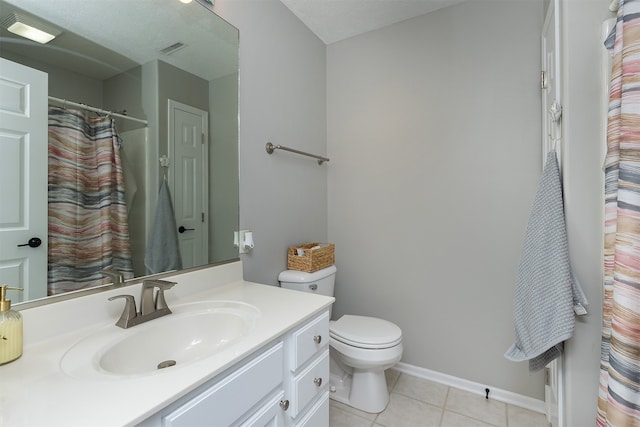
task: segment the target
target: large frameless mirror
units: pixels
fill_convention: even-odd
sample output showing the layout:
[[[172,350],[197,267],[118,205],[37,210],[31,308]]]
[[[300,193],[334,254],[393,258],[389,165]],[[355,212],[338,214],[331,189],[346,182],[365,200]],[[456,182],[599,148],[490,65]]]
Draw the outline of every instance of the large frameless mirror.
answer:
[[[184,3],[178,0],[55,0],[0,0],[0,80],[3,94],[27,95],[21,85],[33,69],[46,73],[46,93],[36,94],[38,85],[28,86],[30,108],[46,102],[42,137],[17,129],[19,117],[5,102],[0,102],[0,178],[0,196],[5,200],[0,210],[0,282],[24,287],[24,292],[9,295],[14,302],[33,300],[108,284],[120,280],[238,259],[233,237],[238,225],[238,30],[213,13],[207,0]],[[55,36],[46,43],[32,41],[14,29],[26,25]],[[42,156],[41,163],[31,163],[31,156]],[[30,164],[48,165],[43,168],[28,168]]]

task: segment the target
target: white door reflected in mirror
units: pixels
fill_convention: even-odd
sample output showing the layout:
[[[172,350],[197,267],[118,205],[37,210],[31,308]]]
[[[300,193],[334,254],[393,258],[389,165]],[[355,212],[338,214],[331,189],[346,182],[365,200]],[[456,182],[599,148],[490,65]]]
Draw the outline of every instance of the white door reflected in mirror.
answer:
[[[48,77],[46,73],[0,58],[0,100],[0,153],[0,199],[4,201],[0,214],[0,275],[2,282],[24,289],[24,294],[13,292],[7,296],[15,303],[25,300],[46,297],[47,290],[47,194],[41,190],[47,187],[47,142],[47,99]],[[28,244],[34,237],[41,240],[39,245]]]

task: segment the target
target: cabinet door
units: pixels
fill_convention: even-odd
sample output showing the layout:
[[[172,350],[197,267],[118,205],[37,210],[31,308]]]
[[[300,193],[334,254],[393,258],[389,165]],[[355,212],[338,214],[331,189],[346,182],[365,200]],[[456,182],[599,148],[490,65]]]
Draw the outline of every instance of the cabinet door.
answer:
[[[329,426],[329,395],[328,390],[317,403],[307,412],[306,416],[299,421],[294,427],[308,427]]]
[[[278,394],[261,408],[257,410],[253,416],[239,425],[242,427],[279,427],[284,425],[284,413],[280,403],[284,398],[284,391],[280,391]]]
[[[282,384],[283,372],[283,345],[281,342],[249,362],[167,415],[163,417],[163,426],[171,427],[202,426],[227,426],[231,425],[275,389]]]

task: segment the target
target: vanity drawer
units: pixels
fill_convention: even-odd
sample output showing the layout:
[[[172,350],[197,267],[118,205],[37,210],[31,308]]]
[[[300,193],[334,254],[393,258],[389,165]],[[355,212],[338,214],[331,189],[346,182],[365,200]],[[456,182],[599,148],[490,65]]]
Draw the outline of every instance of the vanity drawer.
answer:
[[[215,426],[226,426],[230,425],[253,407],[269,393],[282,383],[284,354],[282,341],[231,373],[220,381],[208,388],[162,418],[162,425],[171,427],[208,425]]]
[[[329,340],[329,313],[325,312],[318,317],[312,320],[306,325],[295,331],[292,335],[291,360],[292,362],[289,368],[293,372],[314,356],[320,350],[328,346]]]
[[[321,355],[291,380],[291,394],[292,398],[291,403],[290,416],[294,418],[321,392],[327,390],[329,381],[329,350],[327,347]]]

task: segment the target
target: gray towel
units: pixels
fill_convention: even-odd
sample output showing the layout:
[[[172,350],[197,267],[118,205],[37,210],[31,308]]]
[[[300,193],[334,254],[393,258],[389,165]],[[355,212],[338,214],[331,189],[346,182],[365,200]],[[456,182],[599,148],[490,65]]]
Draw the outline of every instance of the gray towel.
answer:
[[[152,229],[147,244],[145,256],[145,265],[151,274],[174,270],[178,270],[182,269],[182,263],[178,239],[176,223],[169,189],[166,180],[163,180],[158,196],[157,205]]]
[[[515,286],[514,307],[515,343],[504,353],[507,359],[515,361],[529,360],[529,371],[536,371],[541,369],[561,354],[563,342],[572,336],[575,324],[574,309],[576,314],[584,314],[587,301],[579,284],[572,273],[570,265],[564,215],[561,180],[555,152],[549,152],[536,194],[525,237]]]

